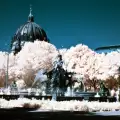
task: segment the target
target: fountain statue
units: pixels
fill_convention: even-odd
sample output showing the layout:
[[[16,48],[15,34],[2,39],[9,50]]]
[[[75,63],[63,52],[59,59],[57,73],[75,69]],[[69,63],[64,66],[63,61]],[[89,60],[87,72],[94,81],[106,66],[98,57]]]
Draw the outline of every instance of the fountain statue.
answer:
[[[16,89],[17,87],[16,81],[12,81],[11,86],[11,88]]]
[[[54,61],[54,67],[51,81],[52,95],[52,99],[55,99],[56,101],[57,94],[61,95],[62,97],[64,95],[65,87],[65,81],[64,76],[65,78],[65,72],[62,66],[63,65],[62,56],[63,55],[59,55],[58,54],[57,59],[58,60]]]
[[[107,89],[102,81],[100,84],[100,89],[99,94],[101,97],[105,97],[110,96],[110,91],[109,93],[108,87]]]
[[[48,73],[49,80],[50,78],[51,80],[51,87],[52,99],[55,100],[56,100],[56,97],[59,96],[64,96],[66,91],[67,91],[68,84],[69,84],[70,84],[69,80],[70,81],[69,73],[65,70],[64,71],[63,64],[62,55],[59,54],[57,57],[58,58],[54,61],[53,66],[53,70]],[[68,83],[66,82],[68,81]]]
[[[17,94],[18,90],[17,85],[15,80],[13,81],[12,82],[10,86],[10,90],[13,94]]]
[[[78,78],[76,79],[78,80],[74,81],[73,88],[75,92],[85,92],[85,86],[83,81],[83,77],[82,79],[81,75],[74,75]]]

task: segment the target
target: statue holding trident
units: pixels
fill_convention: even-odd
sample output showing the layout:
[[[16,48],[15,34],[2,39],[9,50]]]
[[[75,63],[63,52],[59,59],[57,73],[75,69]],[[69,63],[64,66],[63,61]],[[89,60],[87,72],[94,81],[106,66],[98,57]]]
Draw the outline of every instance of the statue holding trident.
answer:
[[[68,78],[67,79],[67,74],[66,70],[63,69],[63,64],[62,55],[60,54],[58,54],[57,58],[53,63],[54,69],[53,67],[52,74],[51,84],[52,92],[52,97],[55,101],[57,96],[57,95],[64,96],[64,94],[67,89],[66,85],[66,81]]]

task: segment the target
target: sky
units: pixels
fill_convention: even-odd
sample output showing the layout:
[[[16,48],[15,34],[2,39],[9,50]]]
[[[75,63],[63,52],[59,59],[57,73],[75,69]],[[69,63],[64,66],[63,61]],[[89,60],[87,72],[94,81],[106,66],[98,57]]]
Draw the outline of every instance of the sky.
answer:
[[[32,4],[33,14],[35,18],[35,22],[41,26],[46,32],[48,37],[49,37],[51,43],[55,45],[57,48],[61,48],[62,46],[65,48],[69,48],[78,44],[84,44],[88,46],[89,48],[94,49],[101,46],[104,46],[116,44],[120,44],[120,0],[28,0],[30,1],[24,0],[0,0],[0,50],[3,51],[9,50],[10,42],[12,37],[15,33],[18,28],[23,24],[27,22],[29,13],[29,8],[30,4]]]

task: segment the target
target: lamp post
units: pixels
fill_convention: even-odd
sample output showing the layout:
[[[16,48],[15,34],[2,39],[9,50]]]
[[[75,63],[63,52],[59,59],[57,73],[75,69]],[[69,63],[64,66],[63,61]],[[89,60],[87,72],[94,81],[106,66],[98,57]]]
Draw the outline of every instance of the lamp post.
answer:
[[[6,73],[5,77],[6,75],[5,80],[5,88],[8,88],[8,84],[9,74],[9,53],[7,53],[7,58],[6,69]]]
[[[120,66],[115,73],[115,75],[118,75],[117,81],[118,85],[118,90],[116,94],[117,94],[117,101],[120,101]]]
[[[8,88],[8,83],[9,77],[9,48],[8,51],[6,53],[6,58],[7,56],[6,60],[7,58],[6,63],[6,71],[5,74],[6,72],[5,77],[5,88]],[[10,48],[8,43],[5,44],[8,49],[9,47]]]
[[[118,90],[119,96],[118,94],[119,98],[119,103],[120,101],[120,66],[117,71],[119,76],[118,79]],[[120,50],[118,49],[117,48],[117,52],[120,53]]]
[[[118,90],[119,96],[118,94],[119,98],[119,102],[120,100],[120,66],[118,69],[118,76],[119,74],[118,81]]]

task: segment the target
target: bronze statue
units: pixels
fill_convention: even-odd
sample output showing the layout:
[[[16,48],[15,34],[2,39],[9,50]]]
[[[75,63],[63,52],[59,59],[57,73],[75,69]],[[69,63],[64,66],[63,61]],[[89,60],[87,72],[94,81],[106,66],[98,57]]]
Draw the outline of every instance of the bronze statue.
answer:
[[[100,84],[100,89],[99,94],[101,97],[105,97],[110,96],[110,93],[108,87],[107,89],[102,81]]]
[[[60,53],[57,57],[57,59],[58,60],[54,61],[54,67],[52,73],[52,77],[51,82],[52,92],[57,92],[57,94],[61,94],[63,97],[65,90],[66,92],[66,84],[65,86],[66,80],[66,72],[63,68],[62,54],[61,56]]]
[[[17,88],[17,86],[16,81],[12,81],[11,88]]]
[[[68,86],[72,87],[72,78],[71,80],[72,76],[72,73],[66,72],[68,71],[63,68],[63,64],[62,55],[59,54],[53,64],[54,66],[52,70],[48,73],[48,77],[51,81],[51,92],[54,100],[55,99],[56,99],[57,96],[64,96]]]
[[[16,81],[12,81],[11,85],[10,86],[10,90],[13,92],[11,93],[16,93],[18,90],[17,86]]]

